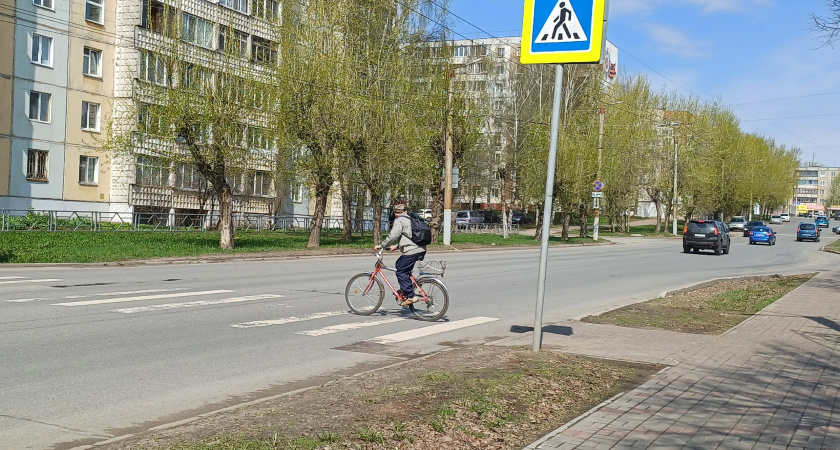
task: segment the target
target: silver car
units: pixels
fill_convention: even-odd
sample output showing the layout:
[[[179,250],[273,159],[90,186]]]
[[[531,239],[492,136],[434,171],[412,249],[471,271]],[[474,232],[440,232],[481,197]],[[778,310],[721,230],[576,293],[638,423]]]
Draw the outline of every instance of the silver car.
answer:
[[[770,224],[782,224],[784,220],[783,219],[781,216],[771,216],[770,220]]]
[[[743,230],[747,222],[744,216],[733,216],[728,224],[730,230]]]

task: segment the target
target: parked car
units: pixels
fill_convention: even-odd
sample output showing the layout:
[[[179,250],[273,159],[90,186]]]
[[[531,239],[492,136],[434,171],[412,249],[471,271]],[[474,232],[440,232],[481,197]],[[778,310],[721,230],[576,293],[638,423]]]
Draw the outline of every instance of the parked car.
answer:
[[[791,221],[791,217],[789,213],[781,213],[780,215],[782,218],[784,222],[789,222]]]
[[[818,216],[815,220],[815,224],[820,228],[828,228],[829,226],[829,221],[827,217],[823,216]]]
[[[813,240],[819,243],[820,237],[820,231],[815,223],[800,222],[797,228],[797,233],[796,237],[797,241],[808,240]]]
[[[832,227],[832,232],[837,233],[835,234],[840,234],[840,226],[838,226],[833,228]]]
[[[430,209],[422,209],[419,213],[418,215],[424,219],[428,221],[432,216],[432,210]]]
[[[769,244],[770,246],[775,245],[776,241],[776,232],[769,227],[765,226],[755,226],[750,233],[749,244],[756,244],[760,242]]]
[[[770,220],[770,224],[782,224],[784,220],[783,219],[781,216],[771,216]]]
[[[483,215],[479,211],[475,210],[461,210],[456,213],[455,219],[456,227],[461,228],[467,228],[481,224],[485,223]]]
[[[517,224],[521,225],[533,223],[533,219],[526,214],[520,211],[513,211],[511,215],[511,221],[513,224]]]
[[[768,225],[765,222],[761,221],[750,221],[744,226],[743,230],[743,235],[744,237],[748,237],[750,232],[754,227],[759,226],[764,226]]]
[[[485,221],[485,223],[501,223],[501,218],[490,210],[478,210],[478,211],[483,217]]]
[[[696,253],[701,249],[712,249],[716,255],[729,253],[731,245],[730,235],[727,232],[727,227],[724,223],[714,220],[692,219],[684,226],[683,235],[683,252],[688,253],[692,251]]]
[[[729,222],[728,227],[733,230],[743,230],[746,223],[746,219],[742,216],[733,216]]]
[[[840,220],[840,212],[836,213],[835,214],[834,219],[836,220]]]

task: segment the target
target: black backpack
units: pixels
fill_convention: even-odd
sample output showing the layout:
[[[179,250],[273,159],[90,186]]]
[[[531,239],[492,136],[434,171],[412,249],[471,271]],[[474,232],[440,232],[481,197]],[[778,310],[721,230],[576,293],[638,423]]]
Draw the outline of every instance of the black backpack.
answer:
[[[414,243],[419,246],[425,246],[430,244],[432,240],[431,237],[431,230],[427,222],[412,215],[408,217],[411,222],[411,236],[406,236]]]

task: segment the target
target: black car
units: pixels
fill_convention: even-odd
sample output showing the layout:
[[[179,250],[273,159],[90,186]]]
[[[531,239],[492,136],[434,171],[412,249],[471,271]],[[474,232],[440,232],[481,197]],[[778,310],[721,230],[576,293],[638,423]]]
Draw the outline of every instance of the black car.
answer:
[[[529,216],[519,211],[514,211],[511,215],[511,222],[514,224],[528,224],[533,223],[533,219]]]
[[[478,210],[479,213],[484,217],[485,223],[501,223],[501,218],[496,214],[489,210]]]
[[[743,235],[744,237],[748,237],[750,236],[750,232],[754,227],[761,226],[768,226],[762,221],[749,221],[744,227]]]
[[[683,232],[683,250],[686,254],[692,251],[696,253],[701,249],[708,249],[713,250],[716,255],[729,254],[731,243],[726,225],[721,222],[713,220],[692,219],[685,226]]]

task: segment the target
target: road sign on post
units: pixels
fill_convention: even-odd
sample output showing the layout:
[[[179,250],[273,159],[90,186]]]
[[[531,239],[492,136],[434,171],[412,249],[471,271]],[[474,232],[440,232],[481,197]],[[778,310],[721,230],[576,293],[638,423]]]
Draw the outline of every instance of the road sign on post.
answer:
[[[606,35],[607,0],[525,0],[521,54],[522,64],[539,63],[597,63],[601,61]]]
[[[595,180],[593,183],[593,190],[597,192],[601,192],[604,187],[604,183],[603,182],[599,180]]]

